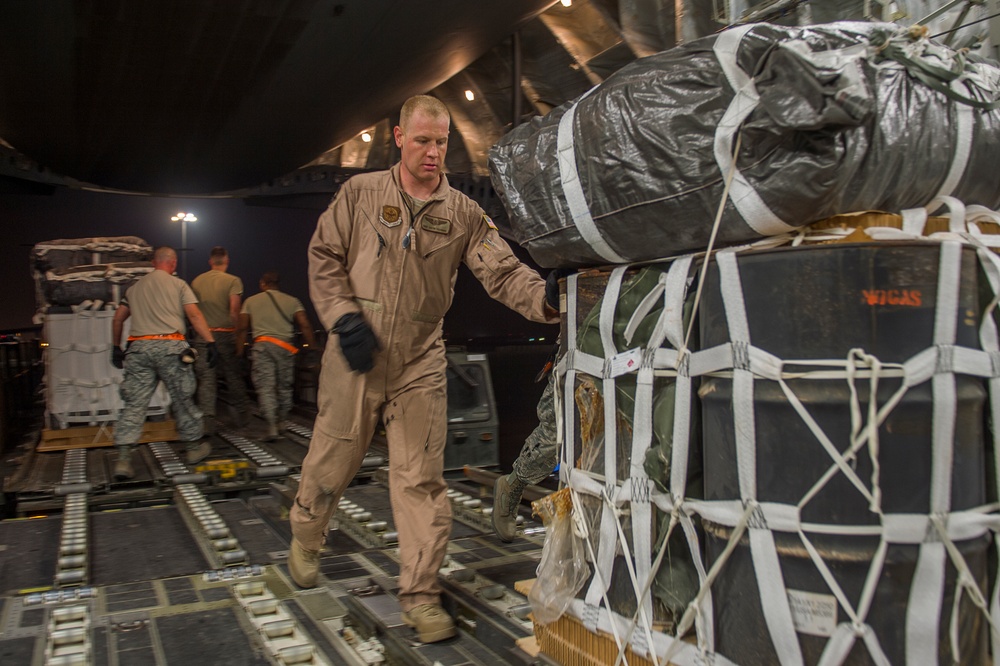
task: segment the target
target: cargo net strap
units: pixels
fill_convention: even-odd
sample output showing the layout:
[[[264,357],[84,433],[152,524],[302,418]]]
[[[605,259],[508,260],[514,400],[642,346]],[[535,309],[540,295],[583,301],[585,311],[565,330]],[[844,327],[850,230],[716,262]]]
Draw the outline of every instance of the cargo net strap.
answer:
[[[858,348],[843,359],[784,360],[752,345],[735,249],[716,253],[730,342],[694,353],[686,349],[683,316],[693,255],[676,259],[643,300],[624,331],[629,344],[639,322],[659,303],[663,308],[647,344],[618,353],[611,333],[626,266],[613,269],[598,318],[604,357],[586,353],[577,347],[577,275],[568,277],[566,352],[557,367],[556,407],[561,445],[560,481],[574,493],[576,535],[584,539],[595,571],[583,598],[573,599],[566,610],[590,629],[611,633],[619,648],[617,663],[624,663],[626,647],[661,664],[731,664],[715,650],[712,584],[742,538],[748,540],[764,618],[780,664],[800,664],[803,658],[778,557],[774,532],[797,534],[810,559],[848,617],[829,636],[820,664],[840,664],[860,640],[875,664],[890,663],[867,619],[890,544],[920,545],[905,620],[906,653],[921,660],[937,654],[947,563],[958,573],[949,629],[952,658],[959,663],[959,605],[964,594],[980,610],[991,628],[995,663],[1000,663],[997,622],[1000,600],[996,593],[989,604],[956,543],[1000,531],[996,505],[952,512],[951,487],[956,406],[956,373],[988,379],[992,422],[1000,422],[1000,349],[994,315],[1000,289],[1000,260],[979,235],[964,229],[941,238],[933,345],[900,364],[886,363]],[[757,501],[754,381],[773,380],[829,457],[829,468],[796,505]],[[893,514],[881,510],[878,430],[909,389],[929,380],[933,396],[931,507],[930,514]],[[740,498],[729,501],[694,500],[686,498],[693,377],[731,376]],[[671,532],[679,525],[684,533],[701,585],[671,637],[654,629],[651,589]],[[790,379],[842,379],[850,386],[850,445],[841,452],[786,381]],[[808,535],[872,536],[880,538],[857,604],[851,602]],[[603,476],[573,465],[577,425],[573,397],[579,373],[599,379],[603,390]],[[955,345],[962,243],[973,244],[994,296],[982,318],[979,349]],[[669,493],[658,491],[641,464],[652,439],[653,380],[657,375],[676,379]],[[801,510],[836,475],[843,475],[865,499],[880,523],[875,526],[802,522]],[[628,373],[636,376],[630,467],[619,482],[615,382]],[[616,554],[623,554],[637,606],[631,618],[612,612],[607,597]],[[708,571],[703,561],[694,516],[732,529],[725,547]],[[655,555],[649,529],[653,506],[671,517],[663,545]],[[602,506],[597,534],[589,532],[578,496],[598,497]],[[866,447],[872,463],[871,478],[861,479],[852,464]],[[900,387],[880,406],[876,397],[880,380],[899,379]],[[867,382],[871,398],[865,410],[857,388]],[[627,514],[635,526],[630,545],[622,519]],[[697,645],[679,640],[694,626]],[[995,478],[1000,480],[1000,458],[994,457]],[[994,450],[999,452],[998,429],[994,428]]]

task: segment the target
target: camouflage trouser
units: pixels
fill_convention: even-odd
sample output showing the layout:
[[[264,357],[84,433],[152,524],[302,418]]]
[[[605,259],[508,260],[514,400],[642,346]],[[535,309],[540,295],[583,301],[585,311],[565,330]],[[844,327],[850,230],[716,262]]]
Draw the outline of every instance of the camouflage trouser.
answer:
[[[213,333],[219,356],[216,368],[209,368],[207,357],[207,343],[199,340],[195,342],[199,355],[195,365],[195,371],[198,381],[197,396],[199,408],[205,415],[212,416],[216,415],[217,381],[217,372],[221,371],[226,383],[228,397],[234,409],[239,412],[246,412],[249,404],[245,382],[240,369],[239,359],[236,355],[235,334],[231,332],[217,331]]]
[[[558,461],[559,445],[557,438],[556,417],[554,403],[554,396],[556,373],[552,371],[536,409],[539,423],[527,438],[517,458],[513,464],[513,471],[517,479],[531,484],[540,482],[553,471]]]
[[[285,420],[292,406],[295,362],[295,356],[288,351],[272,343],[261,341],[254,344],[252,350],[252,363],[251,376],[257,395],[260,414],[270,424],[277,424]]]
[[[120,394],[124,404],[115,426],[113,443],[120,447],[136,443],[141,435],[150,401],[159,381],[163,381],[171,399],[171,410],[176,421],[177,430],[180,441],[196,441],[202,436],[202,412],[194,405],[195,378],[193,368],[180,360],[179,354],[188,346],[186,342],[178,340],[138,340],[130,343],[125,357],[123,381],[120,387]]]

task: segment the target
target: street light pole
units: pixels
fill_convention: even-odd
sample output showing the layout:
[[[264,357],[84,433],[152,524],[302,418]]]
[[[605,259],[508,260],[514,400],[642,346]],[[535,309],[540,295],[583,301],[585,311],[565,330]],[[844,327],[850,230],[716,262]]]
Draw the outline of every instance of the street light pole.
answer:
[[[171,217],[171,221],[180,221],[182,230],[181,239],[181,278],[187,281],[186,266],[186,256],[187,251],[186,230],[187,223],[192,222],[196,222],[198,218],[191,213],[180,212]]]

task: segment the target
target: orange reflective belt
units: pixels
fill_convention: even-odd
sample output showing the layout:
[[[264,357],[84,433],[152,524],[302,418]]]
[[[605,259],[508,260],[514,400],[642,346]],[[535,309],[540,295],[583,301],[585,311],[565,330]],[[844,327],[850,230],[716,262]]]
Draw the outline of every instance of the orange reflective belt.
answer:
[[[260,341],[272,343],[288,351],[293,354],[297,354],[299,350],[292,344],[271,336],[259,336],[254,339],[255,343]]]
[[[176,340],[181,341],[185,340],[185,336],[179,333],[173,333],[169,334],[136,336],[129,336],[127,341],[148,340]]]
[[[215,332],[235,332],[235,327],[210,327],[210,331]]]

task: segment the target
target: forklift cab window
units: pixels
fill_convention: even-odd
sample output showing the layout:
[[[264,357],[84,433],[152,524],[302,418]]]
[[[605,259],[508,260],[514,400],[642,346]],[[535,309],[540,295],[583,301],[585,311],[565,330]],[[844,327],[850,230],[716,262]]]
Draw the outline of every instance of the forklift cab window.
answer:
[[[460,422],[481,421],[489,419],[490,411],[484,373],[482,367],[473,363],[464,363],[460,364],[449,362],[447,372],[448,414],[449,422]]]

